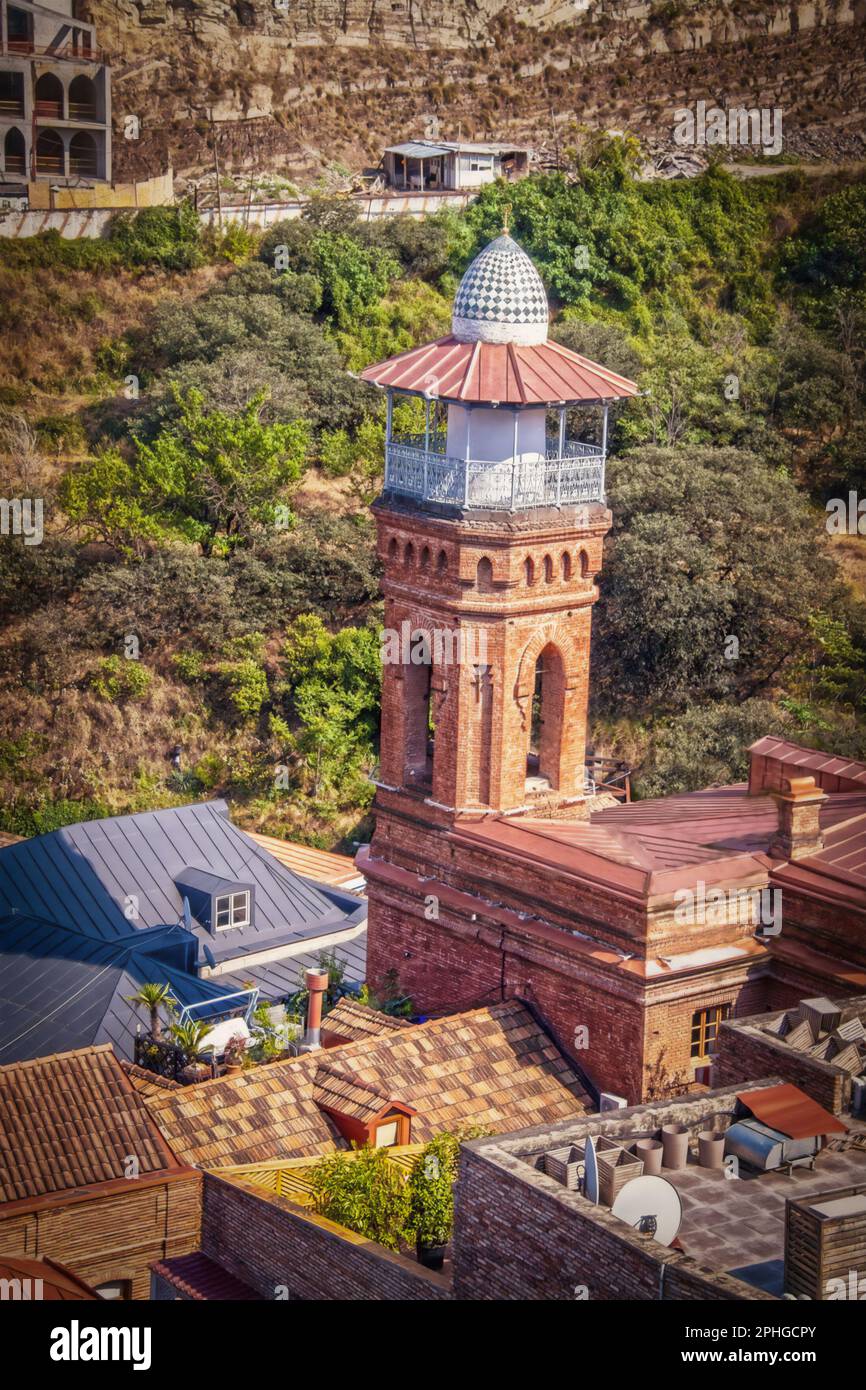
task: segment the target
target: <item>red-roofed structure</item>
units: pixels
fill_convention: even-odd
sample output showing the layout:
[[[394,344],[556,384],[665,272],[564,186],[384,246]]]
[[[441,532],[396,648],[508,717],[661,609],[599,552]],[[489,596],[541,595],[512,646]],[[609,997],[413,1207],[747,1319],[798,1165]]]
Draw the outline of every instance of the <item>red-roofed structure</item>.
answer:
[[[858,994],[866,987],[866,765],[767,737],[753,746],[749,783],[634,804],[598,793],[585,749],[591,620],[609,515],[603,498],[608,403],[635,395],[638,386],[548,340],[544,286],[526,255],[506,234],[484,249],[465,273],[456,297],[451,335],[366,369],[363,377],[388,393],[385,488],[375,505],[387,630],[423,640],[428,654],[413,658],[411,642],[396,644],[383,665],[381,756],[374,837],[357,861],[369,884],[368,979],[375,990],[395,968],[403,990],[424,1013],[452,1012],[515,996],[535,1007],[599,1087],[634,1101],[707,1080],[714,1040],[724,1018],[795,1004],[803,996]],[[392,401],[400,393],[426,398],[423,434],[395,434]],[[569,439],[570,404],[598,403],[601,425],[594,435]]]

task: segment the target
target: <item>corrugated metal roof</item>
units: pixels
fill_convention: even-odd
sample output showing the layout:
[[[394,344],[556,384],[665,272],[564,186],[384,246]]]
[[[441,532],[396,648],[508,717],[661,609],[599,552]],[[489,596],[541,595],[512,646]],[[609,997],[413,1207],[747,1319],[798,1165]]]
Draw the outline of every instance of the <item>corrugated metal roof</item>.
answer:
[[[360,378],[379,387],[467,403],[523,406],[602,401],[636,396],[639,387],[633,382],[552,341],[529,346],[508,343],[464,342],[450,335],[364,369]]]
[[[823,1108],[807,1094],[792,1084],[781,1084],[767,1088],[737,1093],[737,1100],[744,1106],[761,1122],[792,1139],[803,1139],[833,1133],[847,1133],[847,1126]]]
[[[428,158],[446,155],[454,151],[446,145],[427,144],[420,142],[409,142],[404,144],[387,147],[385,152],[395,154],[409,158]]]

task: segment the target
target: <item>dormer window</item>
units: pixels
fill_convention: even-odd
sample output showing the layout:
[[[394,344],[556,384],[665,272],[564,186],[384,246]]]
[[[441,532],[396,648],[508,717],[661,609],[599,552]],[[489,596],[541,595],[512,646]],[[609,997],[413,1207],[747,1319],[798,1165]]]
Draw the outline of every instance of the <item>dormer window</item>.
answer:
[[[205,869],[187,868],[174,880],[179,893],[188,900],[191,916],[212,934],[240,930],[253,925],[255,909],[255,886],[248,880],[230,878]]]
[[[250,925],[250,894],[246,891],[216,896],[214,903],[214,929],[223,930],[234,927],[242,927]]]

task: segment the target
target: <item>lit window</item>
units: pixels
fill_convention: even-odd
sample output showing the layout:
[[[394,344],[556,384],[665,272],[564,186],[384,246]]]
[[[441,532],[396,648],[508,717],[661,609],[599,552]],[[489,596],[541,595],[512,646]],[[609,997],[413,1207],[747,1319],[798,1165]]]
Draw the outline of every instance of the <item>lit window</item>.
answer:
[[[215,901],[214,923],[216,930],[222,930],[249,925],[250,919],[250,896],[248,891],[218,896]]]
[[[99,1284],[94,1286],[95,1292],[103,1299],[109,1301],[128,1301],[131,1297],[131,1280],[119,1280]]]
[[[705,1058],[711,1053],[721,1022],[730,1016],[731,1005],[727,1003],[696,1011],[692,1016],[691,1035],[691,1058]]]

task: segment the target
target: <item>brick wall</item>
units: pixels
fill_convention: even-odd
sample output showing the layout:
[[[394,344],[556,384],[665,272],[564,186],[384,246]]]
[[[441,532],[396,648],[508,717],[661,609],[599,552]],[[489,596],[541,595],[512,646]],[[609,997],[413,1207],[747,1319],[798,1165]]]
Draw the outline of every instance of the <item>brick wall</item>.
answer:
[[[277,1290],[286,1289],[289,1299],[316,1300],[358,1300],[431,1301],[451,1299],[450,1281],[443,1275],[423,1268],[411,1259],[391,1252],[273,1194],[260,1194],[236,1180],[205,1173],[201,1249],[221,1266],[258,1292],[263,1299],[275,1299]]]
[[[597,1300],[751,1300],[770,1297],[726,1274],[706,1271],[687,1255],[647,1243],[600,1206],[589,1210],[585,1202],[513,1155],[488,1143],[483,1154],[468,1146],[462,1149],[455,1236],[455,1297],[459,1299],[572,1301],[581,1298]]]
[[[713,1058],[713,1084],[720,1086],[739,1084],[770,1073],[778,1076],[784,1081],[797,1086],[832,1114],[839,1114],[850,1105],[851,1079],[837,1068],[789,1048],[783,1043],[751,1029],[723,1024],[719,1034],[717,1050]],[[777,1013],[769,1013],[754,1021],[758,1027],[763,1020],[768,1022],[777,1017]]]
[[[128,1190],[85,1199],[58,1202],[3,1217],[0,1208],[0,1253],[30,1258],[47,1256],[63,1264],[91,1286],[123,1280],[130,1282],[133,1299],[150,1298],[150,1263],[164,1258],[190,1253],[199,1247],[202,1173],[190,1170],[188,1174],[166,1183],[144,1183],[130,1180]]]

